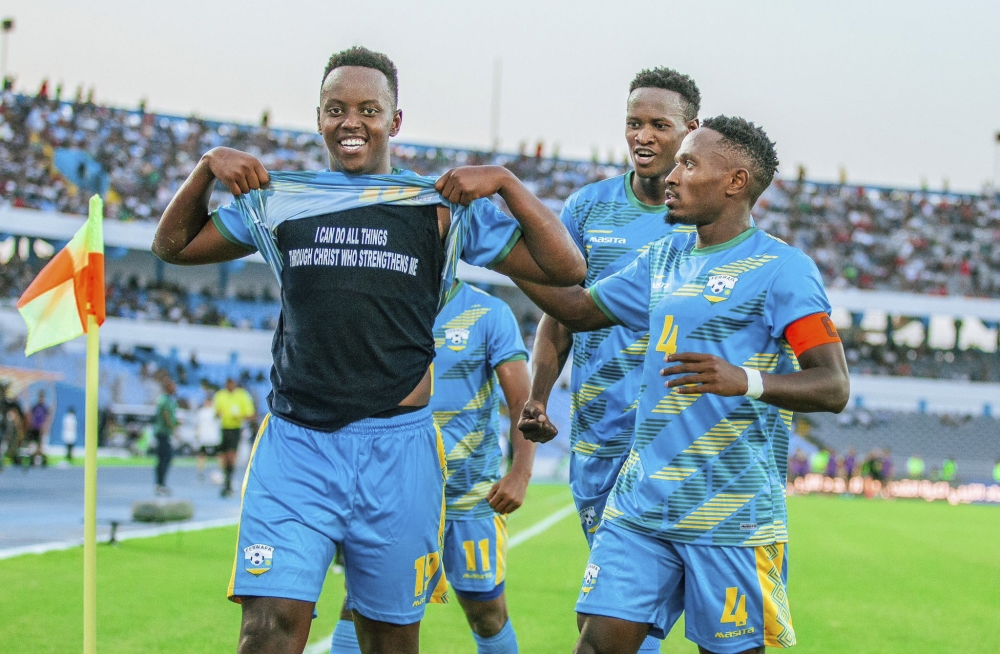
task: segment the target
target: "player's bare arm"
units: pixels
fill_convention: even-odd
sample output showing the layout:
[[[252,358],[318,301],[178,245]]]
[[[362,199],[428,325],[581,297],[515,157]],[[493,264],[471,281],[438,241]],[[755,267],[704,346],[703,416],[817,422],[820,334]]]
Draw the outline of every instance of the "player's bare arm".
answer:
[[[586,274],[586,262],[565,228],[553,213],[539,200],[508,170],[501,166],[468,166],[447,171],[438,181],[435,187],[444,198],[451,202],[466,205],[477,199],[487,197],[496,193],[502,197],[522,228],[522,237],[504,260],[495,267],[497,271],[515,278],[528,280],[543,285],[568,286],[580,283]]]
[[[808,349],[797,357],[802,371],[786,374],[762,374],[764,390],[759,400],[780,408],[801,412],[840,412],[846,407],[850,392],[849,374],[842,344],[837,342],[824,344]],[[661,375],[674,377],[665,383],[667,388],[677,388],[680,394],[709,393],[725,396],[742,396],[748,392],[749,382],[746,371],[713,355],[689,352],[665,356],[665,362],[678,364],[662,369]]]
[[[528,396],[530,385],[527,364],[522,359],[501,364],[495,370],[511,416],[509,438],[513,455],[511,468],[491,489],[485,498],[496,513],[506,514],[515,511],[523,504],[528,484],[531,477],[536,449],[537,445],[526,438],[522,433],[516,420]]]
[[[208,208],[213,186],[218,179],[235,195],[259,189],[268,183],[269,177],[261,162],[251,155],[229,148],[219,147],[211,150],[204,155],[170,202],[159,222],[152,246],[152,252],[164,262],[179,265],[192,265],[216,263],[238,259],[250,253],[249,249],[231,242],[221,235],[211,220]]]
[[[540,321],[536,331],[532,355],[532,376],[531,393],[522,410],[518,427],[526,438],[536,443],[547,443],[558,434],[558,429],[547,417],[547,405],[550,394],[566,362],[572,346],[572,334],[568,329],[546,313]]]
[[[616,325],[600,309],[587,290],[579,286],[563,288],[554,288],[528,282],[514,278],[515,283],[543,312],[559,321],[571,332],[583,332],[610,327]]]

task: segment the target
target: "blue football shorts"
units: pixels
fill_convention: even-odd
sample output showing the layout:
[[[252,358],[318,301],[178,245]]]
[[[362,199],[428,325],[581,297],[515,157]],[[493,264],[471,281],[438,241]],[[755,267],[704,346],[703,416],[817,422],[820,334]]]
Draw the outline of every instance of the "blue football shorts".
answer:
[[[787,597],[787,543],[751,547],[722,547],[687,544],[663,540],[605,523],[597,533],[576,607],[578,613],[606,616],[650,625],[650,634],[658,638],[664,638],[681,614],[685,613],[685,634],[688,639],[716,654],[733,654],[764,645],[777,648],[790,647],[796,643]]]
[[[234,601],[243,596],[265,596],[316,602],[338,545],[342,550],[348,594],[348,606],[367,618],[395,624],[408,624],[421,620],[427,601],[442,600],[441,592],[446,589],[440,555],[443,521],[443,448],[428,408],[394,417],[361,419],[333,433],[308,429],[269,414],[254,445],[243,486],[238,548],[228,595]]]
[[[492,600],[503,594],[506,568],[507,542],[506,516],[495,514],[491,517],[466,520],[446,520],[444,542],[444,560],[446,575],[456,594],[465,599],[483,602]]]
[[[625,458],[621,457],[608,458],[591,456],[571,451],[569,474],[571,490],[589,548],[593,546],[594,537],[601,520],[607,500],[616,480]]]

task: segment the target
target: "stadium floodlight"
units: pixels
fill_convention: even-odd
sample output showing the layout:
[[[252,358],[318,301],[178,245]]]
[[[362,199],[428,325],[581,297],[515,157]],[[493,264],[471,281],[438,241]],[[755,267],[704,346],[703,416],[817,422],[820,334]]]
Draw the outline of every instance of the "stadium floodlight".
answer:
[[[15,23],[13,18],[8,17],[3,19],[0,23],[0,53],[0,84],[1,84],[6,91],[7,73],[8,34],[13,30]]]

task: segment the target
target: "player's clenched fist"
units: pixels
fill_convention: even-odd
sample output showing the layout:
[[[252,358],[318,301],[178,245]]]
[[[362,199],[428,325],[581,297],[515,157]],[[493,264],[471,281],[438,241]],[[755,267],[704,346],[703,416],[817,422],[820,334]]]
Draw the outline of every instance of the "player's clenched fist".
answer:
[[[490,196],[501,191],[514,177],[512,173],[502,166],[466,166],[450,170],[440,177],[435,186],[436,190],[447,200],[455,204],[467,205],[477,199]]]
[[[208,166],[213,176],[224,184],[234,196],[260,189],[269,182],[269,176],[265,168],[257,158],[247,153],[230,148],[218,147],[207,152],[202,159]]]
[[[685,352],[665,356],[665,362],[678,364],[661,370],[661,376],[683,375],[669,380],[665,384],[668,389],[679,387],[677,392],[681,394],[691,394],[710,393],[723,396],[741,396],[748,392],[748,381],[746,372],[740,368],[729,363],[717,356],[700,353]]]
[[[558,433],[558,429],[548,418],[545,412],[545,407],[541,402],[529,399],[524,406],[518,424],[518,428],[527,440],[537,443],[545,443],[551,441]]]

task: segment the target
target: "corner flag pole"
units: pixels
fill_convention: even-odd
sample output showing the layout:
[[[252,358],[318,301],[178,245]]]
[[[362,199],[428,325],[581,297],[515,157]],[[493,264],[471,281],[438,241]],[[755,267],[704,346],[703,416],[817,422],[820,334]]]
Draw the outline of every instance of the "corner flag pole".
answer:
[[[72,340],[86,333],[87,340],[85,434],[84,558],[84,654],[96,654],[96,487],[99,340],[99,327],[106,318],[103,228],[103,202],[97,194],[90,199],[88,220],[65,246],[42,269],[17,301],[17,307],[29,331],[25,345],[25,356]]]
[[[97,477],[99,366],[100,347],[99,332],[100,327],[96,316],[98,307],[91,305],[96,299],[91,295],[87,302],[85,415],[84,527],[84,654],[97,654],[97,553],[96,530]],[[96,195],[90,199],[90,220],[103,221],[103,201]],[[102,292],[99,302],[102,316],[104,300]],[[99,284],[103,292],[103,270]],[[103,228],[101,240],[103,250]]]
[[[96,525],[98,420],[99,340],[99,328],[94,314],[88,315],[86,361],[85,440],[84,527],[84,654],[97,654],[97,558]]]

